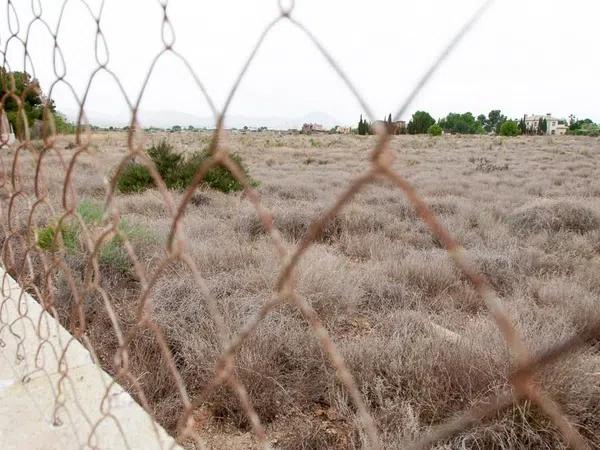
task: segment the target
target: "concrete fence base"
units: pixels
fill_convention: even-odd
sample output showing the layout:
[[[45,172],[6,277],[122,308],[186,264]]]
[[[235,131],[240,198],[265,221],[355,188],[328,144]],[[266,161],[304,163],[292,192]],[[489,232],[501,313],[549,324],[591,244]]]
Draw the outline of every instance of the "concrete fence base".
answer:
[[[20,288],[18,283],[0,268],[0,450],[24,450],[113,449],[181,449],[174,441],[132,397],[105,372],[94,363],[87,349],[66,330],[34,299]]]

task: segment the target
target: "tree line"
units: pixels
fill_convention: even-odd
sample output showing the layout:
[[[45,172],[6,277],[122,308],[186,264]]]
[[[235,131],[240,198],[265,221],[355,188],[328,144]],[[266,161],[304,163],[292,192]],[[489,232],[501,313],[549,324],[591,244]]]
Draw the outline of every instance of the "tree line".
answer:
[[[384,123],[396,134],[422,134],[439,135],[443,133],[458,134],[478,134],[493,133],[506,136],[529,135],[545,135],[548,129],[548,123],[545,117],[540,117],[537,126],[528,125],[524,117],[520,119],[510,119],[498,109],[493,109],[487,115],[481,114],[476,117],[470,112],[462,113],[451,113],[437,121],[427,111],[416,111],[413,115],[405,128],[398,127],[392,128],[391,114]],[[600,127],[590,119],[578,120],[572,114],[567,121],[562,122],[569,127],[567,133],[571,134],[596,136],[600,134]],[[356,131],[359,135],[373,134],[373,125],[361,116]]]

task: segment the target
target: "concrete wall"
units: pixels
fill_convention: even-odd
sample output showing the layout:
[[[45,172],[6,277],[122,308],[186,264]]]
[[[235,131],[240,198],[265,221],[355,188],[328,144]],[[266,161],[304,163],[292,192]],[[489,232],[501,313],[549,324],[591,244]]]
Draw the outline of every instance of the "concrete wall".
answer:
[[[0,267],[0,450],[64,450],[89,448],[108,449],[180,449],[169,435],[105,372],[94,363],[89,352],[9,276]]]

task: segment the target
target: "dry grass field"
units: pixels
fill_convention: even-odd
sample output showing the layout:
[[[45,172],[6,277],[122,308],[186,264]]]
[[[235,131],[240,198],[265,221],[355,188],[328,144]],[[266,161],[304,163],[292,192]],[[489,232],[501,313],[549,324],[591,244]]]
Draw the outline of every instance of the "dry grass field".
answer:
[[[509,385],[510,358],[505,342],[476,294],[397,189],[383,182],[359,193],[302,259],[298,277],[298,291],[314,306],[344,356],[375,419],[386,448],[397,448],[404,439],[411,438]],[[393,165],[412,182],[493,285],[532,352],[539,351],[575,332],[600,314],[600,139],[580,137],[462,137],[395,136],[391,144],[396,157]],[[275,449],[361,448],[366,439],[357,428],[354,407],[303,318],[289,305],[272,311],[241,349],[236,360],[236,374],[245,385]],[[366,166],[376,138],[346,135],[283,135],[267,132],[228,135],[228,145],[243,157],[252,177],[260,182],[261,198],[290,247],[302,238],[308,226]],[[188,249],[218,302],[230,330],[237,331],[271,295],[280,267],[275,248],[243,194],[229,194],[203,189],[196,193],[183,219]],[[152,291],[152,315],[162,329],[192,399],[214,376],[214,364],[221,351],[215,326],[209,316],[202,293],[184,267],[171,265]],[[544,370],[536,379],[550,393],[593,447],[600,448],[600,355],[597,347],[587,347]],[[564,448],[559,433],[534,405],[525,402],[453,437],[437,448]],[[141,263],[151,272],[163,257],[171,220],[157,190],[149,190],[141,194],[118,194],[116,203]],[[172,430],[182,404],[152,339],[143,334],[130,345],[131,371],[145,391],[160,422]],[[92,212],[103,207],[107,178],[128,149],[124,133],[94,134],[90,149],[77,163],[73,178],[78,197]],[[232,391],[222,387],[198,408],[202,436],[215,448],[252,448],[254,440],[246,417]],[[102,279],[124,330],[133,324],[135,308],[131,301],[140,288],[125,254],[116,248],[101,259]],[[102,301],[92,296],[84,300],[88,335],[106,369],[112,371],[116,342]],[[45,156],[43,175],[56,211],[41,208],[35,219],[39,229],[57,213],[65,173],[55,152]],[[147,146],[165,136],[181,153],[205,148],[210,139],[209,133],[145,134]],[[57,270],[53,280],[57,308],[68,326],[73,299],[65,279]],[[21,155],[21,175],[27,194],[15,209],[30,207],[33,185],[33,152]],[[69,266],[83,274],[83,258],[77,253],[66,256]],[[56,145],[68,161],[75,149],[67,149],[70,138],[60,138]],[[13,155],[4,154],[4,167]]]

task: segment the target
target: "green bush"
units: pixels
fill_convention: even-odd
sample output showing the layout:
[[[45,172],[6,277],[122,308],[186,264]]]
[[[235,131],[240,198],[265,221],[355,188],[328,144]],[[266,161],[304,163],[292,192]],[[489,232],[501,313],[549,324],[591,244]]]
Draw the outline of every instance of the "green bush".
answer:
[[[184,157],[181,154],[174,152],[172,146],[165,140],[161,140],[158,145],[153,145],[147,152],[150,157],[153,161],[158,171],[168,188],[180,188],[180,177],[179,172],[184,161]]]
[[[104,214],[102,206],[98,203],[92,201],[88,199],[83,199],[79,204],[77,208],[78,214],[82,217],[83,221],[87,224],[99,225],[102,221]]]
[[[123,239],[120,235],[116,235],[108,241],[104,243],[99,253],[98,262],[103,265],[124,273],[130,269],[131,263],[129,256],[123,244]],[[129,241],[147,241],[150,237],[148,233],[144,228],[137,226],[133,226],[122,220],[118,225],[119,232],[126,236]]]
[[[122,219],[117,227],[120,233],[103,243],[98,254],[98,262],[102,265],[121,272],[127,272],[131,266],[131,262],[123,244],[122,235],[126,236],[129,241],[149,240],[150,236],[144,228],[130,225]],[[75,218],[64,222],[60,228],[60,235],[62,239],[64,248],[70,255],[77,255],[84,247],[79,244],[81,236],[80,224]],[[104,212],[101,204],[85,199],[78,204],[77,212],[85,224],[93,227],[101,226]],[[37,246],[45,251],[54,252],[60,249],[57,236],[58,225],[48,225],[37,230]]]
[[[594,123],[590,123],[584,122],[586,123],[581,124],[576,128],[568,131],[568,134],[580,136],[587,136],[596,137],[600,136],[600,126]]]
[[[131,163],[123,170],[117,182],[117,187],[120,192],[124,193],[141,192],[147,189],[153,184],[153,180],[148,169],[144,166],[138,163]]]
[[[437,124],[434,124],[430,126],[427,131],[430,136],[439,136],[441,135],[443,130],[442,130],[441,126]]]
[[[57,252],[60,248],[58,233],[59,233],[64,247],[69,253],[73,253],[77,247],[77,232],[75,227],[63,224],[59,228],[59,225],[48,225],[37,230],[37,245],[43,250],[50,252]]]
[[[222,166],[216,166],[208,170],[203,180],[205,184],[211,188],[227,193],[241,190],[244,188],[239,181],[235,179],[229,170]],[[190,184],[196,171],[204,161],[210,157],[209,151],[194,152],[184,163],[182,169],[182,180],[184,187]],[[230,157],[247,176],[249,171],[244,165],[240,156],[233,153]],[[257,183],[252,181],[253,186]]]
[[[517,122],[512,120],[508,120],[503,123],[502,124],[499,131],[500,135],[505,136],[517,136],[521,134],[521,131]]]
[[[150,148],[147,153],[153,161],[158,171],[169,189],[184,189],[190,185],[196,172],[202,163],[210,157],[208,150],[192,153],[189,157],[174,152],[173,147],[163,140],[157,145]],[[119,179],[117,185],[119,191],[124,193],[141,192],[155,184],[147,168],[141,164],[133,163],[124,170]],[[224,166],[218,166],[210,169],[206,174],[203,181],[207,186],[227,193],[242,190],[242,186]],[[233,154],[229,156],[247,176],[248,171],[239,155]],[[257,181],[251,181],[253,185],[257,185]]]

